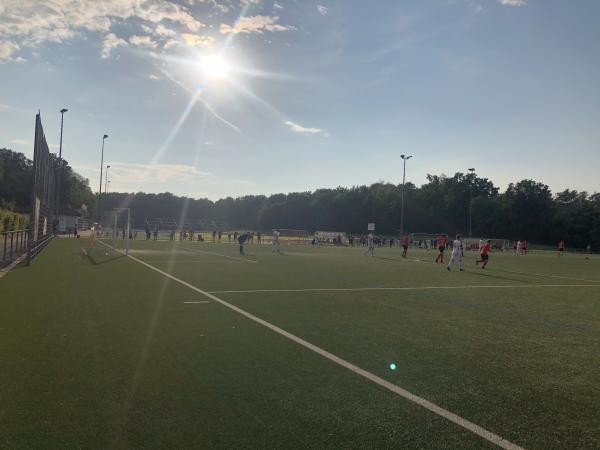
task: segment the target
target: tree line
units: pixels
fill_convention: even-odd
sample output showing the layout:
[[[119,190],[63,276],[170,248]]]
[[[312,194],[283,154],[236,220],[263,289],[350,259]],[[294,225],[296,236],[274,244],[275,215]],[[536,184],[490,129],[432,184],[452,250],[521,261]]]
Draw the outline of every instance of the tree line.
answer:
[[[408,182],[404,188],[404,229],[406,233],[467,233],[469,228],[469,208],[472,199],[472,235],[510,239],[522,239],[541,244],[554,245],[563,238],[570,247],[600,247],[600,194],[567,190],[554,194],[546,184],[528,179],[513,183],[503,192],[488,179],[479,177],[475,173],[458,173],[451,175],[427,175],[427,182],[420,187]],[[273,228],[338,231],[343,231],[356,234],[365,233],[368,222],[375,222],[378,234],[397,235],[400,227],[402,185],[387,183],[376,183],[369,186],[342,187],[284,194],[243,196],[236,198],[229,197],[215,201],[177,196],[170,193],[151,194],[145,193],[110,193],[102,197],[103,210],[121,207],[131,207],[135,227],[145,227],[145,217],[215,221],[222,229],[268,230]],[[30,205],[31,162],[21,154],[0,148],[0,203],[6,205]],[[85,204],[89,211],[95,211],[96,200],[87,181],[74,172],[65,160],[61,193],[61,204],[77,209]]]

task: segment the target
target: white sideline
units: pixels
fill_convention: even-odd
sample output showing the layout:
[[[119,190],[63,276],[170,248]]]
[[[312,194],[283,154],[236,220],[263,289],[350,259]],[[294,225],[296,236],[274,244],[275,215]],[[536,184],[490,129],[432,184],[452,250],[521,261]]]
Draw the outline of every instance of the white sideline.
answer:
[[[187,304],[204,304],[211,303],[208,301],[185,301],[182,303]]]
[[[584,285],[570,284],[539,284],[537,285],[474,285],[452,286],[433,286],[411,287],[371,287],[349,288],[310,288],[288,289],[266,289],[244,290],[232,290],[208,291],[212,294],[245,293],[271,293],[304,292],[337,291],[400,291],[423,290],[436,290],[459,289],[483,289],[506,288],[518,289],[521,288],[550,288],[573,287],[600,287],[600,284],[588,284]]]
[[[524,450],[523,448],[478,425],[400,387],[333,354],[250,313],[207,292],[200,289],[193,285],[155,267],[131,255],[126,255],[131,259],[179,283],[212,300],[281,335],[343,367],[430,411],[446,419],[504,449],[511,450]],[[104,245],[124,254],[125,253],[118,250],[105,243],[100,242]]]

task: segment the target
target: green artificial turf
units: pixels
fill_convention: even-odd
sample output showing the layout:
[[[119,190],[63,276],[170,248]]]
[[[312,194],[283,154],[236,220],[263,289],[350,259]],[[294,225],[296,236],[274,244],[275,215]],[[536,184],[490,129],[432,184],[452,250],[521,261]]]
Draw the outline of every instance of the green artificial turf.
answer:
[[[19,266],[0,281],[0,448],[493,448],[492,444],[180,284],[99,244],[90,250],[88,239],[58,239],[29,267]],[[283,245],[283,254],[272,253],[270,246],[249,245],[242,257],[234,244],[134,241],[129,254],[216,296],[528,449],[600,448],[600,258],[568,254],[560,258],[553,252],[535,252],[521,258],[511,253],[493,254],[487,270],[474,267],[475,254],[466,254],[464,273],[434,263],[435,252],[410,249],[409,259],[401,259],[399,249],[376,249],[375,257],[363,256],[364,249]],[[346,290],[273,292],[221,292],[226,291],[317,289],[350,289]],[[381,287],[407,287],[413,290],[350,290]]]

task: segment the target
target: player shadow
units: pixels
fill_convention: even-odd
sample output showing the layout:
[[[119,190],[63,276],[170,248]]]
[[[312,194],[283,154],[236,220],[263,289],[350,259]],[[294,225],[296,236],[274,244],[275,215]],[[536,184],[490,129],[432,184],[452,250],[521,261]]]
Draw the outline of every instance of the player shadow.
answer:
[[[372,258],[386,260],[397,262],[410,261],[410,259],[404,258],[392,258],[388,257],[378,256],[373,255]],[[364,255],[367,256],[369,255]]]
[[[88,250],[84,255],[83,253],[81,258],[86,259],[92,263],[94,265],[100,265],[108,263],[121,258],[125,257],[125,255],[118,254],[107,258],[97,258],[92,255]]]
[[[485,273],[481,272],[476,272],[468,269],[467,273],[474,275],[481,276],[498,279],[520,282],[526,284],[530,284],[530,283],[521,279],[507,277],[498,275],[494,275],[488,272]]]

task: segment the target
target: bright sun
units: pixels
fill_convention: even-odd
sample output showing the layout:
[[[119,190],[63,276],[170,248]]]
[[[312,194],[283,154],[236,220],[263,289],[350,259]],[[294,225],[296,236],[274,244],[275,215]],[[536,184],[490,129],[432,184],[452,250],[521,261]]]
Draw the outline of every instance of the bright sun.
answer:
[[[227,64],[222,57],[215,55],[210,55],[205,57],[201,61],[201,66],[206,75],[211,78],[223,78],[228,74],[229,68]]]

